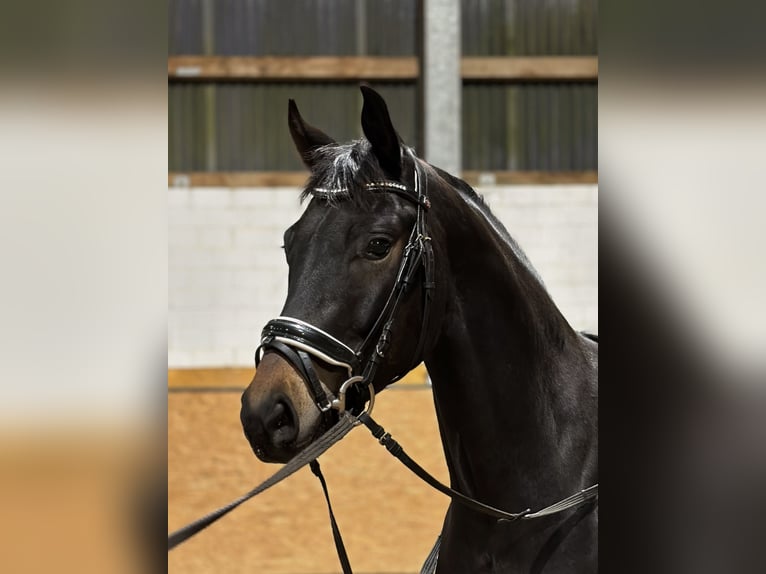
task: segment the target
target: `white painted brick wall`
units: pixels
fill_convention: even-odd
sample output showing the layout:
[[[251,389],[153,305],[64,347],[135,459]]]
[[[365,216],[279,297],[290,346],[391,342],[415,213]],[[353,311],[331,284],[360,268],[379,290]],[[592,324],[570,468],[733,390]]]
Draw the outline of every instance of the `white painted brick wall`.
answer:
[[[287,290],[287,268],[281,248],[283,231],[300,216],[299,188],[170,188],[168,192],[169,220],[169,277],[168,362],[170,367],[251,366],[261,327],[281,310]],[[598,331],[597,185],[578,186],[513,186],[477,188],[530,258],[557,304],[574,327]]]
[[[476,188],[522,248],[543,279],[550,294],[572,326],[578,329],[598,332],[598,193],[596,185],[563,185],[559,186],[521,186]]]

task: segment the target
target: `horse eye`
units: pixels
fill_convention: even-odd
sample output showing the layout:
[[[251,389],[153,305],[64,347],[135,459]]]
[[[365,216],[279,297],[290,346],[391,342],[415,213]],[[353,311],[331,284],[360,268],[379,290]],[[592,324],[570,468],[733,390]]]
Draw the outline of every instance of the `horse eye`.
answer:
[[[370,241],[366,249],[365,255],[371,259],[381,259],[389,253],[391,247],[391,243],[387,239],[378,237],[380,238],[375,238]]]

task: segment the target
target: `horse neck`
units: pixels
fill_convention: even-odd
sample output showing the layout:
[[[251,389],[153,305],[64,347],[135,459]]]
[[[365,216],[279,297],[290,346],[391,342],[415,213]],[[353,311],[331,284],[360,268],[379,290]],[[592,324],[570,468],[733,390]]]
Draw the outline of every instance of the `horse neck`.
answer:
[[[470,197],[459,196],[461,205],[451,206],[450,214],[443,213],[448,220],[458,215],[460,221],[441,225],[444,231],[449,265],[437,288],[445,286],[444,314],[438,338],[425,360],[432,380],[437,415],[452,484],[467,494],[511,509],[554,497],[570,488],[575,466],[583,462],[567,460],[572,446],[562,442],[587,440],[586,430],[570,428],[580,413],[572,414],[578,389],[583,362],[577,334],[568,325],[528,262],[497,222],[483,212]]]

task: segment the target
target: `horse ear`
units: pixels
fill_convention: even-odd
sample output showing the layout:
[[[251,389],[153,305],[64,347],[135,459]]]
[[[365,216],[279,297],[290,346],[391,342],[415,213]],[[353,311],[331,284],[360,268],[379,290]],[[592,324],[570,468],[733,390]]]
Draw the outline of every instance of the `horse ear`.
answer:
[[[315,159],[314,156],[314,151],[322,146],[336,143],[333,139],[319,129],[312,126],[304,121],[299,112],[296,104],[294,100],[290,98],[288,106],[288,122],[290,133],[297,149],[307,167],[312,170]]]
[[[381,95],[368,86],[363,85],[359,87],[363,95],[363,106],[361,120],[364,135],[371,144],[372,150],[384,171],[391,177],[395,179],[401,175],[401,140],[394,128],[385,102]]]

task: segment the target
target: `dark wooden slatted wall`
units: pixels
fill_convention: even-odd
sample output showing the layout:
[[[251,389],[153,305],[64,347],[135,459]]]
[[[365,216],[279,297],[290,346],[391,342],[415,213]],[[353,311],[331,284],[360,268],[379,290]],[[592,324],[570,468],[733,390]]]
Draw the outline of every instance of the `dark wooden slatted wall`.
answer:
[[[416,28],[418,0],[211,0],[207,13],[203,0],[169,0],[170,29],[168,50],[171,55],[271,56],[354,55],[385,56],[411,56],[416,54]]]
[[[296,99],[305,117],[340,141],[358,137],[361,100],[355,81],[278,82],[274,81],[186,81],[175,79],[169,87],[169,167],[171,172],[293,171],[302,169],[286,131],[285,110],[288,97]],[[417,56],[419,0],[200,0],[169,0],[169,54],[174,55],[243,56]],[[482,171],[583,172],[597,170],[597,80],[584,81],[470,80],[463,81],[463,169]],[[462,51],[464,57],[526,56],[594,56],[597,52],[597,0],[462,0]],[[414,78],[390,83],[371,82],[386,98],[404,141],[416,146],[421,141],[418,96]]]
[[[469,170],[587,171],[597,169],[597,86],[595,82],[582,83],[556,82],[515,84],[465,81],[463,91],[463,168]],[[592,56],[597,54],[597,0],[462,0],[462,56]]]
[[[361,137],[360,121],[361,95],[355,83],[324,83],[320,84],[264,83],[255,84],[237,83],[174,83],[169,86],[169,165],[171,171],[221,171],[300,170],[302,166],[287,130],[287,102],[289,98],[295,99],[304,117],[340,142]],[[378,83],[372,82],[372,86],[382,93],[387,102],[397,129],[406,142],[415,142],[417,134],[417,105],[415,85]]]
[[[462,52],[464,56],[532,56],[597,55],[597,0],[462,0],[461,15]]]
[[[299,170],[303,167],[294,150],[286,125],[287,98],[296,100],[304,116],[339,141],[360,137],[359,115],[361,110],[361,98],[356,82],[249,83],[241,82],[216,83],[174,82],[169,86],[169,168],[171,172],[190,171],[210,171]],[[357,0],[215,0],[207,4],[201,0],[170,0],[169,54],[174,55],[264,56],[411,56],[415,54],[417,1],[409,0],[380,0],[361,2]],[[370,82],[386,98],[400,134],[408,143],[417,141],[418,119],[415,83],[386,84]]]
[[[528,83],[517,85],[494,83],[466,83],[463,90],[463,165],[465,169],[489,171],[499,170],[538,171],[583,171],[597,169],[597,91],[595,85],[586,83]]]

